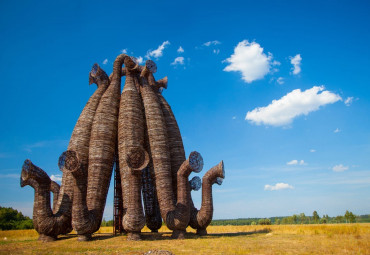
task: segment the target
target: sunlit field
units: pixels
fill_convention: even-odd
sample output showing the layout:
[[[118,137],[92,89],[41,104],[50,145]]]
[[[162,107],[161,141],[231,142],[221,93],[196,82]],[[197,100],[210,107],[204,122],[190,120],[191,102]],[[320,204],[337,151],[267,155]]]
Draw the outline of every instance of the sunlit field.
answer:
[[[189,228],[186,240],[171,240],[170,232],[166,227],[162,227],[159,232],[155,234],[149,233],[148,229],[144,228],[143,241],[126,241],[126,235],[112,236],[112,227],[102,227],[94,236],[93,241],[87,242],[78,242],[75,234],[61,236],[59,241],[48,243],[37,242],[38,234],[33,230],[18,230],[0,231],[0,254],[22,254],[26,253],[49,254],[70,254],[74,253],[87,254],[143,254],[149,251],[167,250],[175,254],[370,254],[370,223],[361,223],[363,224],[306,225],[234,226],[209,226],[208,231],[209,235],[202,237],[196,236],[193,230]]]

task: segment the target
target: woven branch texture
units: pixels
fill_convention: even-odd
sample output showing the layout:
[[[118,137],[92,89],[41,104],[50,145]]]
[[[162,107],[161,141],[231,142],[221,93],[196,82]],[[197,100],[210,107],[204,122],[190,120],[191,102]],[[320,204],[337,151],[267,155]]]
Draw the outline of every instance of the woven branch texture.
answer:
[[[126,202],[127,210],[123,218],[123,224],[124,228],[129,234],[133,232],[140,232],[145,224],[145,219],[142,206],[141,197],[141,170],[146,167],[149,159],[149,157],[144,149],[144,117],[143,108],[140,96],[135,84],[136,75],[132,72],[127,72],[125,84],[121,97],[119,118],[118,139],[118,143],[120,162],[120,170],[126,179],[124,182],[128,181],[128,189],[123,192],[128,193],[128,199]]]
[[[185,159],[185,152],[179,126],[169,104],[161,94],[163,88],[167,88],[167,77],[156,82],[153,73],[157,70],[154,61],[148,60],[144,66],[139,66],[134,58],[121,53],[113,63],[113,73],[109,76],[95,63],[89,75],[89,84],[96,83],[98,88],[88,101],[75,126],[67,150],[59,157],[59,167],[63,173],[61,186],[51,180],[45,172],[27,159],[22,167],[21,186],[30,185],[35,191],[33,216],[34,226],[42,241],[51,241],[56,239],[58,235],[70,232],[72,228],[77,232],[80,241],[90,240],[93,233],[99,229],[101,223],[112,173],[114,161],[118,158],[121,184],[123,216],[122,224],[128,235],[128,240],[139,240],[141,231],[145,224],[155,233],[162,225],[162,219],[173,232],[172,238],[183,238],[189,224],[200,235],[207,234],[206,229],[213,217],[213,208],[212,187],[214,183],[221,184],[225,176],[223,161],[209,170],[202,179],[202,204],[200,210],[195,209],[190,192],[200,187],[200,177],[195,177],[189,182],[191,172],[199,173],[203,167],[203,159],[198,152],[190,152],[189,159]],[[124,88],[121,95],[121,76],[126,76]],[[53,192],[53,205],[51,208],[50,192]]]

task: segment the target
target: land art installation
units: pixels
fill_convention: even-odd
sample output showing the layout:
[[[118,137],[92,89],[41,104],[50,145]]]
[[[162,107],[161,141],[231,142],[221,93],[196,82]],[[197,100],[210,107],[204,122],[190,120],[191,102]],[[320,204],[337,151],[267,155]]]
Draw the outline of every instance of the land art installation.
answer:
[[[209,170],[203,177],[202,182],[198,176],[189,181],[189,176],[192,172],[199,173],[203,167],[203,157],[197,152],[191,152],[187,159],[178,125],[170,106],[162,95],[162,89],[167,87],[167,78],[156,81],[153,75],[156,71],[156,64],[150,60],[146,61],[145,66],[139,66],[134,58],[121,53],[116,59],[113,66],[113,72],[109,77],[97,64],[93,65],[88,82],[97,84],[98,88],[90,98],[82,112],[74,128],[67,150],[60,156],[58,164],[63,174],[61,186],[51,180],[45,172],[27,159],[23,165],[21,175],[21,187],[28,185],[35,189],[33,216],[34,227],[40,236],[38,240],[47,241],[56,240],[58,235],[68,234],[73,228],[78,235],[78,240],[85,241],[90,240],[93,233],[100,228],[115,160],[121,181],[122,197],[122,225],[128,236],[127,240],[140,240],[140,232],[146,224],[152,232],[157,232],[162,225],[162,220],[172,232],[172,238],[183,238],[188,226],[194,227],[199,235],[207,234],[206,229],[213,217],[212,185],[216,183],[220,185],[225,177],[223,161]],[[200,210],[195,208],[190,190],[198,190],[202,185],[202,202]],[[121,76],[126,76],[124,87],[121,94]],[[51,207],[50,192],[53,192],[53,207]]]

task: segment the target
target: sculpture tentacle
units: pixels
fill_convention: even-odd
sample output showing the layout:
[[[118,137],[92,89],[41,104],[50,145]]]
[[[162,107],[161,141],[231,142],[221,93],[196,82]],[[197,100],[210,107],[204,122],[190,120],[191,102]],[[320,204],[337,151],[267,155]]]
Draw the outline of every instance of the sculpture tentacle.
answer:
[[[136,76],[135,71],[131,70],[135,65],[131,58],[125,58],[126,76],[125,86],[122,93],[120,105],[118,137],[120,162],[120,170],[126,179],[122,179],[123,182],[128,182],[128,190],[124,190],[123,192],[129,193],[127,204],[127,210],[123,218],[123,224],[124,228],[128,233],[128,240],[139,240],[141,230],[145,224],[145,219],[142,206],[141,197],[142,175],[141,170],[147,167],[149,160],[149,156],[144,147],[144,117],[143,108],[140,96],[135,85]]]
[[[22,168],[21,177],[21,186],[30,185],[35,189],[34,216],[35,228],[40,235],[39,240],[44,241],[52,241],[56,240],[58,234],[64,231],[65,226],[65,222],[71,219],[66,215],[54,215],[51,209],[50,194],[50,186],[52,182],[47,174],[40,168],[36,166],[29,160],[25,160]]]
[[[207,234],[206,228],[210,223],[212,219],[213,215],[213,202],[212,189],[212,185],[216,183],[220,185],[225,177],[225,173],[223,161],[220,162],[220,163],[209,170],[205,174],[202,179],[202,202],[201,207],[199,211],[196,209],[191,212],[191,218],[190,223],[192,228],[197,229],[197,234],[202,235]]]
[[[87,180],[81,177],[78,178],[74,175],[77,184],[75,190],[79,193],[74,196],[79,198],[73,200],[72,221],[73,227],[80,236],[79,240],[83,241],[91,238],[91,234],[98,230],[101,222],[112,172],[115,150],[117,139],[118,115],[120,95],[121,75],[121,70],[123,62],[127,55],[121,53],[114,62],[112,79],[110,84],[101,98],[94,117],[91,132],[88,156],[88,176]],[[86,169],[82,167],[82,171],[86,173]],[[82,199],[85,195],[86,199]]]

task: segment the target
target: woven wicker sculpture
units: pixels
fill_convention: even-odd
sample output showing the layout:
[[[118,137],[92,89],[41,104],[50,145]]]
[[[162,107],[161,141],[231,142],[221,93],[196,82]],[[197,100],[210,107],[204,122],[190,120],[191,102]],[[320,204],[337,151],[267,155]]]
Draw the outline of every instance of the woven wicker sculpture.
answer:
[[[35,228],[43,241],[55,240],[57,235],[71,232],[71,225],[79,236],[78,240],[83,241],[90,240],[93,233],[99,229],[101,223],[114,162],[118,157],[121,180],[123,213],[122,221],[124,229],[128,234],[128,240],[139,240],[141,231],[145,224],[154,232],[158,231],[164,221],[169,229],[173,230],[173,238],[183,238],[188,226],[196,229],[198,234],[204,235],[213,215],[212,185],[216,183],[221,184],[225,176],[223,161],[211,169],[203,176],[202,203],[200,210],[195,209],[191,196],[191,190],[198,190],[201,185],[200,178],[196,176],[191,181],[187,180],[191,172],[199,173],[203,167],[203,157],[197,152],[191,152],[187,160],[178,124],[170,107],[160,91],[167,86],[167,77],[159,81],[155,80],[153,74],[156,70],[156,64],[149,59],[144,66],[139,66],[132,57],[122,54],[115,61],[110,79],[96,63],[90,73],[90,83],[98,83],[98,89],[90,99],[82,112],[73,132],[68,149],[59,159],[59,167],[64,172],[61,186],[50,180],[49,176],[29,160],[26,160],[22,169],[21,186],[30,185],[35,189],[35,196],[33,217]],[[121,76],[126,76],[124,88],[120,96]],[[50,203],[50,191],[54,193],[53,212]],[[142,199],[145,205],[143,210]]]
[[[21,182],[21,186],[30,185],[35,189],[35,196],[33,216],[34,226],[39,225],[38,221],[42,221],[42,227],[35,227],[40,235],[40,240],[47,241],[55,240],[57,235],[69,233],[72,229],[71,221],[72,201],[74,185],[73,177],[68,171],[64,171],[64,154],[61,155],[59,167],[63,171],[62,184],[56,197],[55,187],[48,188],[52,183],[55,186],[46,173],[39,168],[33,165],[30,160],[26,160],[22,169]],[[96,63],[90,73],[90,84],[94,83],[98,84],[98,88],[90,98],[82,112],[74,128],[69,144],[68,149],[73,150],[78,152],[83,166],[87,167],[91,129],[94,116],[99,103],[102,96],[109,84],[108,76],[105,73]],[[56,205],[54,202],[53,213],[50,207],[50,189],[54,194],[54,198],[58,198]],[[38,171],[42,173],[42,178],[36,178],[34,174],[28,172],[31,171]],[[49,196],[49,200],[44,198]]]

